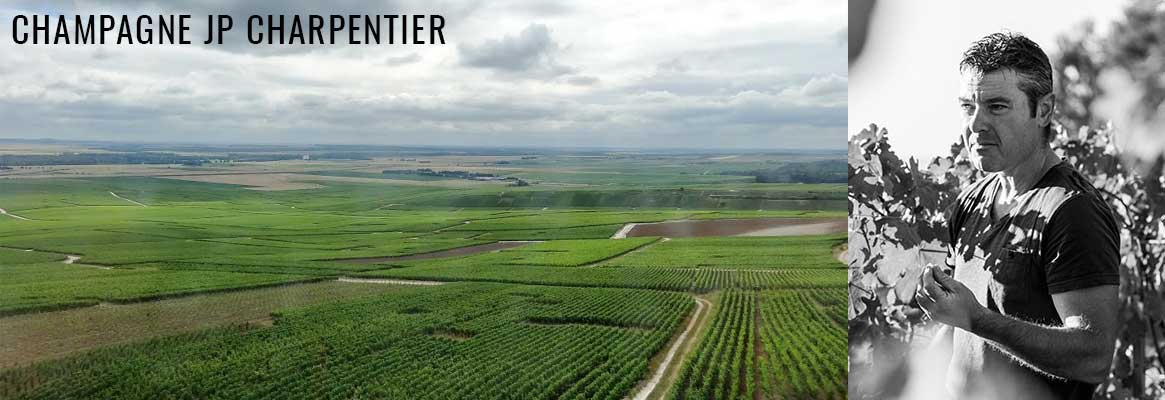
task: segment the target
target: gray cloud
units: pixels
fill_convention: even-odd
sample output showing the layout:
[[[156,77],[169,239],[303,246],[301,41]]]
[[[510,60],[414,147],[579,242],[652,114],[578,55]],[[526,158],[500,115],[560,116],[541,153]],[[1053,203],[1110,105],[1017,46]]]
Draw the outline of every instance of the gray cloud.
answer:
[[[100,61],[110,59],[116,57],[116,54],[105,47],[98,47],[92,54],[92,59]]]
[[[559,64],[556,59],[557,54],[560,49],[558,44],[551,38],[549,29],[543,24],[531,24],[516,35],[507,35],[498,39],[490,39],[475,45],[470,44],[457,46],[463,65],[474,67],[491,69],[507,73],[530,72],[540,75],[556,76],[573,72],[572,68]]]
[[[600,80],[596,77],[590,76],[585,76],[579,75],[567,78],[567,83],[578,86],[592,86],[598,84]]]
[[[523,11],[533,16],[544,17],[565,16],[570,14],[575,9],[566,3],[559,1],[534,1],[530,2],[524,2],[516,7],[518,11]]]
[[[847,91],[847,79],[836,75],[830,75],[825,77],[816,77],[812,79],[803,87],[803,91],[806,95],[813,96],[836,94]]]
[[[45,89],[61,92],[68,95],[79,97],[101,96],[115,94],[123,89],[116,83],[104,78],[89,76],[83,76],[73,79],[51,81],[44,85]]]
[[[419,54],[414,52],[403,56],[390,56],[385,59],[385,64],[391,66],[397,66],[415,63],[421,61],[421,58]]]
[[[680,58],[676,57],[667,61],[659,63],[656,67],[658,71],[667,72],[676,72],[681,73],[689,71],[689,66],[683,62]]]

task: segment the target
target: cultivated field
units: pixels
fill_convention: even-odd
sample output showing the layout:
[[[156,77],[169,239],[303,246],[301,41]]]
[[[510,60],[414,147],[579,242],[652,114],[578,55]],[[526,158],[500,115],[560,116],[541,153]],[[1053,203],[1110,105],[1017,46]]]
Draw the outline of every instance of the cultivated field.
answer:
[[[352,160],[283,160],[264,162],[217,162],[205,165],[58,165],[0,170],[0,382],[0,398],[456,398],[607,399],[634,398],[843,398],[846,385],[843,320],[847,272],[834,254],[844,241],[845,184],[758,183],[751,177],[720,172],[757,170],[792,161],[815,162],[827,156],[785,155],[413,155]],[[7,152],[48,157],[44,147]],[[175,154],[215,154],[210,150],[186,149]]]

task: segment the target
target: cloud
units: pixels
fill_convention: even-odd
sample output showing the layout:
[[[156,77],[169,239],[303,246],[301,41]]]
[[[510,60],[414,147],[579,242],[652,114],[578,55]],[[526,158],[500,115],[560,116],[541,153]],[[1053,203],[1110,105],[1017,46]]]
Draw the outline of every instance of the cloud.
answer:
[[[799,88],[791,88],[787,89],[782,93],[793,96],[801,101],[822,104],[831,104],[836,103],[845,104],[848,96],[848,80],[846,77],[834,74],[816,76],[812,78]]]
[[[403,56],[390,56],[385,59],[385,64],[391,66],[397,66],[415,63],[421,61],[421,58],[419,54],[414,52]]]
[[[577,75],[567,78],[567,83],[578,86],[591,86],[595,85],[599,83],[598,77]]]
[[[110,59],[116,57],[116,53],[109,50],[105,47],[98,47],[92,54],[92,59],[99,61]]]
[[[98,97],[109,95],[114,95],[122,91],[121,85],[109,79],[98,76],[73,76],[63,79],[49,82],[44,85],[46,92],[51,93],[55,96],[62,98],[71,99]]]
[[[542,17],[563,16],[568,15],[573,11],[572,7],[561,1],[536,1],[532,2],[525,2],[517,7],[521,10],[525,11],[532,15]]]
[[[838,127],[844,131],[846,111],[844,106],[817,105],[800,103],[783,95],[749,90],[725,96],[680,96],[666,92],[646,92],[632,99],[638,114],[661,120],[701,126],[730,125],[771,125],[792,124],[822,127]]]
[[[661,63],[657,64],[657,70],[664,72],[677,72],[681,73],[689,71],[689,66],[683,62],[680,58],[676,57]]]
[[[558,44],[551,38],[549,29],[543,24],[531,24],[516,35],[507,35],[498,39],[491,39],[475,45],[459,45],[458,50],[463,64],[467,66],[490,69],[506,73],[525,73],[542,76],[557,76],[573,72],[572,68],[559,64],[555,58],[560,49]]]

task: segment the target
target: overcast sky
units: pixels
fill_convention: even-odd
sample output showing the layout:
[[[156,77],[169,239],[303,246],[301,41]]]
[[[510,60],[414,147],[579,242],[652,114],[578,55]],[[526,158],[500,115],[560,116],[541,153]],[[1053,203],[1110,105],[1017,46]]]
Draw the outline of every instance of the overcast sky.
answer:
[[[844,148],[847,115],[846,4],[838,0],[704,2],[602,0],[569,2],[470,1],[282,1],[261,5],[224,1],[108,1],[4,2],[0,15],[0,137],[204,142],[659,147],[726,148]],[[235,28],[223,46],[15,45],[11,38],[13,14],[192,14],[193,41],[202,41],[206,14],[235,14]],[[245,43],[245,16],[252,14],[443,14],[446,45],[256,46]]]
[[[962,129],[961,110],[957,101],[960,79],[958,67],[962,54],[971,43],[991,33],[1006,29],[1025,34],[1051,55],[1057,51],[1056,37],[1070,33],[1086,20],[1093,20],[1100,33],[1122,13],[1124,1],[1067,0],[1045,1],[981,0],[974,2],[923,2],[879,1],[873,15],[868,39],[862,57],[851,69],[849,123],[850,135],[856,134],[871,123],[887,128],[895,152],[927,160],[935,156],[949,154],[950,145],[956,141]]]

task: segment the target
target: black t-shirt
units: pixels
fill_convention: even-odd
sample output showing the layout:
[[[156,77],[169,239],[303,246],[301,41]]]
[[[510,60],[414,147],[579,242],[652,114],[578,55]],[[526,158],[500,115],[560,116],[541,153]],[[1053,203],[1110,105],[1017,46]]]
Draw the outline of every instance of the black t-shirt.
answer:
[[[947,262],[954,270],[954,277],[969,287],[979,301],[991,310],[1027,321],[1056,326],[1063,325],[1050,295],[1096,286],[1119,284],[1119,234],[1115,219],[1095,188],[1064,161],[1047,172],[1033,188],[1017,197],[1015,208],[996,218],[993,204],[1000,186],[1001,174],[991,174],[961,193],[948,221],[952,242]],[[948,386],[957,393],[971,397],[1043,399],[1091,399],[1095,385],[1077,381],[1050,378],[1022,366],[975,335],[956,329],[954,335],[954,352],[948,375]]]

